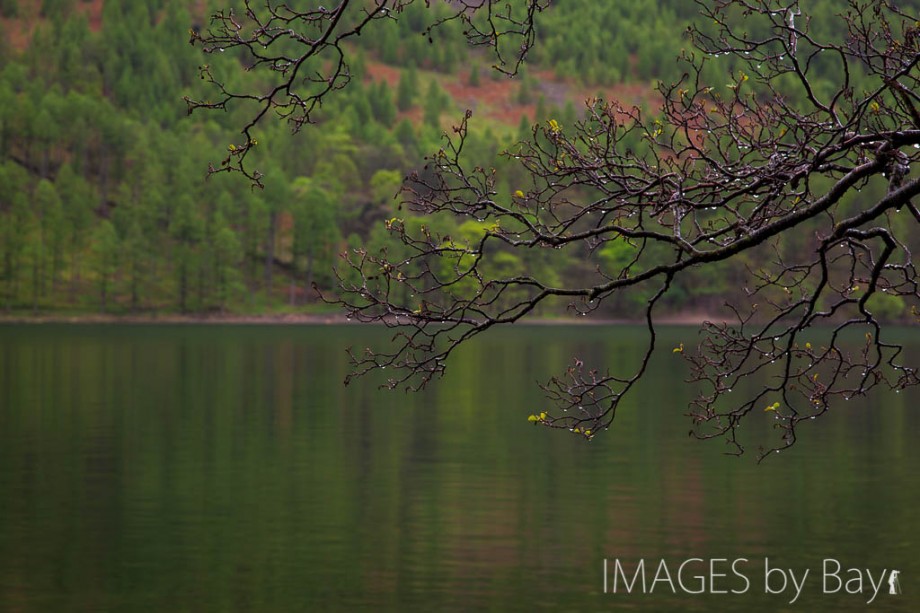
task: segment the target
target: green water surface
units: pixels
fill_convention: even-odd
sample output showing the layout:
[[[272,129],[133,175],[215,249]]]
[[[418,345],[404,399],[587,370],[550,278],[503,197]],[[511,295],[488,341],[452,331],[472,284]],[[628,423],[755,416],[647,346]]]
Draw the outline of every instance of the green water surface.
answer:
[[[368,379],[342,387],[348,368],[345,347],[384,342],[391,334],[382,328],[351,326],[0,326],[0,611],[409,611],[800,610],[920,610],[919,394],[907,392],[848,403],[802,429],[798,446],[758,466],[752,453],[738,460],[724,455],[724,444],[688,439],[686,368],[669,346],[696,340],[693,328],[664,330],[663,351],[609,432],[588,443],[573,435],[531,426],[526,417],[545,405],[535,382],[561,371],[574,355],[596,365],[627,366],[641,348],[642,329],[625,327],[523,327],[496,333],[458,353],[447,376],[421,395],[381,391]],[[649,581],[662,558],[673,572],[687,558],[718,559],[716,589],[744,588],[728,565],[735,559],[751,584],[744,594],[691,595],[659,582],[652,594],[604,593],[603,560],[650,564]],[[887,582],[873,604],[868,583],[863,594],[823,594],[822,563],[832,557],[845,568],[899,569],[901,595],[887,595]],[[764,593],[764,561],[808,573],[801,595]],[[770,413],[750,417],[753,439],[769,431]],[[920,335],[903,330],[912,361],[920,363]],[[694,562],[683,580],[693,589],[709,568]]]

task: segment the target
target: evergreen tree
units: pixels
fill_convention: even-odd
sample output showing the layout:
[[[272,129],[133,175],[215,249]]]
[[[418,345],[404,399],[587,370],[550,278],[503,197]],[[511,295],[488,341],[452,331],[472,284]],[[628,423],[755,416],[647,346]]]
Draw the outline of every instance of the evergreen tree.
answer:
[[[425,97],[424,112],[424,120],[426,124],[434,128],[440,128],[440,115],[445,109],[446,104],[445,99],[446,95],[441,88],[436,80],[432,79],[429,84]]]
[[[8,81],[4,78],[0,78],[0,159],[4,159],[7,154],[13,129],[14,113],[14,107],[16,104],[16,97]]]
[[[532,79],[528,75],[524,75],[521,79],[516,98],[517,102],[522,105],[531,103],[533,98],[535,85]]]
[[[415,160],[419,157],[418,140],[414,129],[411,122],[407,119],[403,119],[397,124],[394,135],[403,148],[407,157],[411,160]]]
[[[477,88],[480,87],[481,83],[479,68],[478,64],[473,64],[470,71],[468,82],[469,86]]]
[[[293,258],[295,262],[302,260],[302,265],[296,267],[303,273],[303,295],[308,299],[314,295],[312,288],[315,271],[315,265],[318,260],[323,270],[331,270],[332,251],[340,236],[335,217],[336,205],[331,195],[312,180],[303,177],[296,180],[292,186],[294,198],[292,210],[294,217]],[[290,295],[291,304],[295,303],[296,294],[292,280]]]
[[[110,220],[104,219],[96,227],[92,235],[92,261],[100,302],[100,312],[107,312],[114,278],[118,268],[120,241],[116,229]]]
[[[279,230],[279,219],[290,203],[290,190],[287,178],[279,168],[273,167],[266,172],[264,181],[266,188],[266,203],[268,207],[268,218],[264,246],[264,267],[263,284],[267,297],[271,298]]]
[[[397,90],[397,106],[399,110],[404,112],[409,110],[413,106],[417,90],[417,72],[413,66],[408,69],[401,72]]]
[[[74,0],[42,0],[40,15],[43,17],[59,17],[72,12]]]
[[[24,192],[0,190],[0,197],[8,198],[6,210],[1,209],[0,238],[2,242],[4,291],[5,295],[5,307],[9,312],[17,298],[21,266],[25,250],[29,243],[29,230],[30,214],[28,200]],[[10,185],[17,183],[15,174],[8,166],[4,169],[0,167],[0,184]]]
[[[222,214],[216,213],[214,220],[214,262],[216,281],[216,291],[218,307],[222,312],[226,310],[228,304],[233,302],[244,292],[243,276],[240,270],[240,265],[243,255],[241,244],[236,232],[228,225]]]
[[[259,265],[260,261],[264,261],[262,245],[269,226],[269,208],[261,194],[251,193],[246,196],[247,202],[246,210],[247,216],[245,224],[246,229],[243,239],[246,255],[249,261],[248,276],[250,287],[254,288],[257,284]]]
[[[183,195],[177,199],[170,226],[169,231],[175,242],[173,262],[176,285],[176,294],[177,306],[181,312],[188,312],[192,277],[196,269],[198,253],[197,247],[203,230],[201,220],[193,200],[190,195]]]
[[[7,18],[16,18],[19,14],[19,9],[18,0],[0,0],[0,16]]]
[[[81,264],[84,249],[88,238],[88,231],[94,219],[93,209],[96,205],[96,196],[92,186],[81,176],[74,172],[71,164],[64,164],[59,171],[56,181],[58,192],[62,197],[64,223],[67,232],[66,249],[69,253],[70,301],[75,303],[81,276]]]
[[[394,125],[396,116],[396,109],[391,91],[386,81],[380,81],[374,93],[374,109],[375,119],[382,125],[390,128]]]
[[[44,200],[41,206],[44,214],[43,223],[43,232],[47,248],[47,256],[50,261],[50,277],[52,285],[52,293],[57,291],[64,260],[64,249],[67,241],[68,229],[61,198],[54,184],[49,181],[41,181],[36,191],[36,199],[40,198]]]
[[[522,114],[518,126],[516,138],[518,142],[528,142],[533,136],[531,122],[527,116]]]

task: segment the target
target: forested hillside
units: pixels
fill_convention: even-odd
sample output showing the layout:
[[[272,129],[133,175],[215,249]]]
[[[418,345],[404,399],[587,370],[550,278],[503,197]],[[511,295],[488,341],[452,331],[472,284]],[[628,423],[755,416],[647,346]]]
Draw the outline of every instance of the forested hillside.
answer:
[[[466,154],[472,163],[500,170],[500,197],[510,200],[527,179],[524,169],[499,153],[535,135],[530,126],[551,118],[564,127],[578,121],[586,97],[615,97],[649,115],[656,113],[655,81],[680,79],[682,68],[675,60],[688,43],[682,35],[697,9],[686,0],[556,0],[540,20],[536,45],[522,72],[512,80],[489,69],[489,58],[468,48],[455,23],[440,29],[432,42],[420,33],[446,7],[415,2],[399,19],[368,29],[352,49],[352,82],[322,109],[321,121],[293,136],[284,121],[267,119],[258,126],[259,142],[253,158],[265,176],[263,191],[238,176],[219,175],[205,181],[209,162],[217,163],[238,136],[245,110],[188,115],[183,96],[211,96],[197,69],[206,61],[235,87],[252,77],[230,58],[206,57],[188,41],[190,29],[207,28],[209,14],[232,0],[139,0],[128,2],[89,0],[0,0],[0,184],[0,308],[8,312],[205,312],[262,313],[304,308],[317,300],[311,283],[334,293],[337,254],[360,245],[377,250],[387,243],[385,221],[396,214],[401,179],[440,145],[442,132],[458,121],[467,107],[474,111]],[[538,270],[572,280],[629,257],[627,246],[612,242],[599,251],[548,257],[538,249],[525,255],[498,253],[491,264],[507,274]],[[684,276],[666,309],[708,311],[720,304],[725,293],[742,291],[746,262],[740,260]],[[842,0],[817,0],[808,3],[816,31],[843,38]],[[486,230],[481,224],[426,220],[403,211],[409,225],[437,223],[439,233],[470,241]],[[637,305],[623,299],[606,306],[605,316],[630,317]],[[721,83],[734,71],[727,62],[710,64],[711,77]],[[790,253],[809,247],[798,240],[782,239],[769,248]],[[905,309],[899,298],[892,297],[885,314],[896,319]],[[828,63],[825,83],[842,78]],[[639,150],[647,144],[638,137],[625,145]],[[789,97],[804,95],[790,86]]]

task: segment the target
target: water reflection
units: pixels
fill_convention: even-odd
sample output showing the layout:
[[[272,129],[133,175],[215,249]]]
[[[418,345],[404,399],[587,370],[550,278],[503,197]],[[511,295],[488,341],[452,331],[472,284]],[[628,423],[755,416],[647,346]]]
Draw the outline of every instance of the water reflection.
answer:
[[[525,418],[543,403],[533,381],[544,380],[575,354],[589,363],[621,364],[634,359],[642,330],[627,328],[528,328],[503,332],[462,351],[444,380],[422,395],[381,392],[368,380],[343,388],[347,366],[343,348],[387,336],[374,328],[231,327],[45,327],[0,329],[0,610],[327,610],[358,608],[381,610],[597,610],[616,607],[710,609],[782,608],[789,599],[765,595],[753,569],[751,593],[742,596],[602,595],[602,559],[749,558],[819,572],[823,558],[834,557],[851,566],[901,569],[904,594],[872,603],[881,610],[908,610],[918,602],[910,579],[919,575],[914,468],[920,455],[911,443],[918,424],[915,394],[893,394],[873,404],[852,403],[802,432],[802,444],[784,457],[760,465],[723,457],[717,445],[688,440],[682,367],[664,355],[609,433],[590,442],[532,427]],[[866,599],[846,594],[822,595],[817,577],[795,605],[813,609],[861,609]],[[664,345],[691,332],[670,329]]]

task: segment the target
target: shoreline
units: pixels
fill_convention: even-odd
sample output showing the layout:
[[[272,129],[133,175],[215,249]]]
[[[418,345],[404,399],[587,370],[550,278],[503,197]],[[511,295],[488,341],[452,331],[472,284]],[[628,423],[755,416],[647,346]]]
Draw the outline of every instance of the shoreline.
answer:
[[[290,325],[383,325],[379,322],[369,324],[347,319],[343,313],[291,313],[248,315],[222,314],[127,314],[123,315],[107,314],[81,314],[46,313],[37,315],[17,314],[0,314],[0,325],[33,325],[54,324],[83,325]],[[539,318],[523,320],[514,325],[584,326],[597,325],[645,325],[645,319],[608,318],[598,319],[574,317],[570,318]],[[702,313],[686,313],[661,316],[656,319],[656,325],[695,326],[707,321],[720,320]]]

